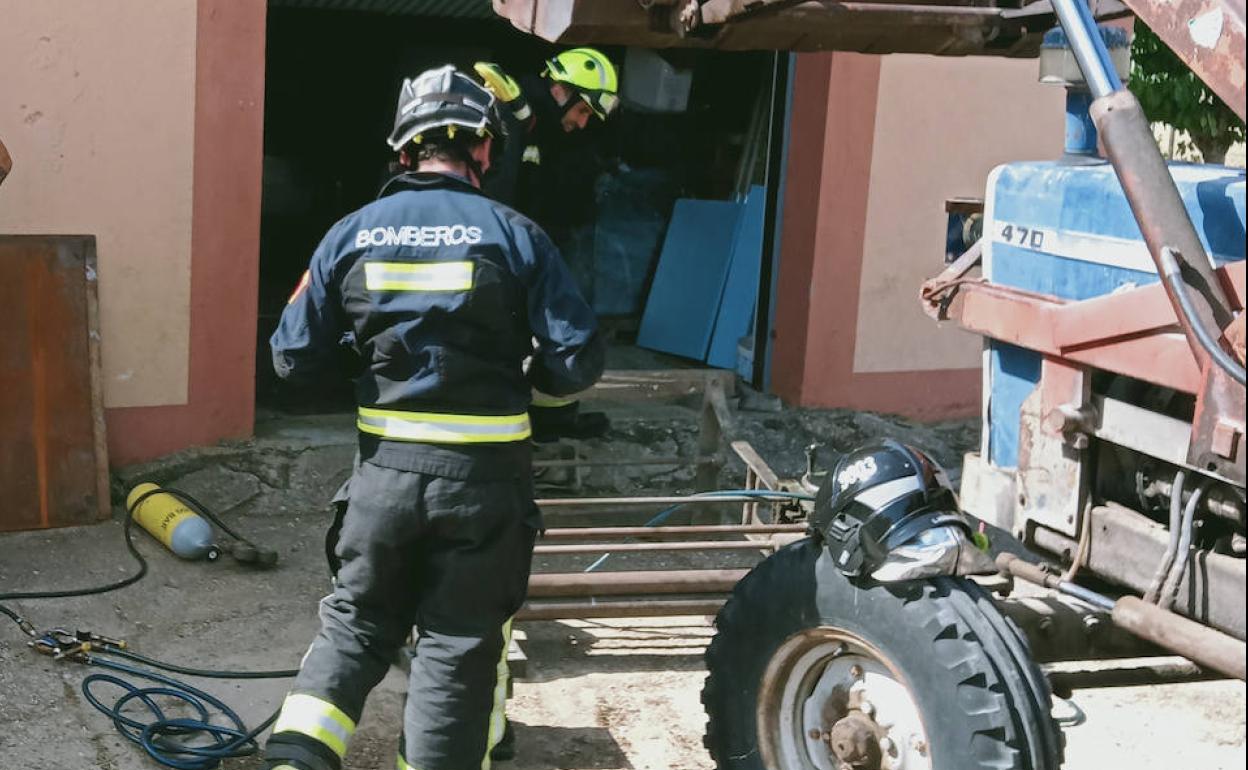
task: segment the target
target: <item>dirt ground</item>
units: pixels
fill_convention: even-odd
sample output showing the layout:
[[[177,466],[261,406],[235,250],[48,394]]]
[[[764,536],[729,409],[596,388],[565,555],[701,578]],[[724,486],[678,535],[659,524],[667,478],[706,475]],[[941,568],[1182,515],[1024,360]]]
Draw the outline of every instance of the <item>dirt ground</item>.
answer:
[[[151,560],[151,573],[139,584],[103,596],[9,603],[41,627],[66,625],[127,639],[135,649],[154,657],[208,668],[265,669],[294,667],[315,630],[315,601],[329,589],[320,540],[328,519],[323,503],[349,470],[353,444],[350,418],[300,418],[265,421],[257,441],[184,454],[117,474],[119,491],[142,479],[171,484],[194,494],[256,540],[276,547],[282,556],[278,569],[260,574],[227,559],[215,564],[180,562],[136,531],[136,547]],[[699,698],[705,674],[702,652],[714,632],[711,617],[527,623],[520,626],[528,666],[507,709],[516,725],[520,756],[499,768],[517,770],[713,770],[701,741],[705,722]],[[1067,770],[1244,769],[1245,689],[1242,683],[1219,682],[1148,688],[1083,691],[1055,707],[1067,722]],[[86,703],[79,689],[89,668],[33,654],[12,624],[0,617],[0,758],[2,770],[139,770],[156,766]],[[978,433],[974,421],[927,426],[848,412],[787,412],[776,414],[740,413],[746,435],[783,475],[802,472],[804,447],[817,435],[834,450],[843,450],[874,434],[902,435],[928,448],[952,467]],[[0,535],[0,591],[70,588],[116,580],[134,570],[124,550],[118,520],[91,527]],[[613,451],[655,455],[692,452],[696,446],[696,414],[682,405],[659,406],[614,411]],[[349,770],[393,769],[404,678],[395,670],[373,694],[347,760]],[[584,478],[584,494],[643,490],[689,491],[691,471],[633,467],[596,470]],[[233,706],[248,724],[257,724],[276,708],[287,688],[285,681],[198,682]],[[538,561],[538,570],[580,570],[592,556]],[[226,761],[224,770],[257,770],[258,759]],[[606,569],[634,567],[641,562],[614,557]],[[724,557],[697,557],[696,566],[725,565]],[[739,467],[728,467],[722,481],[735,485]]]

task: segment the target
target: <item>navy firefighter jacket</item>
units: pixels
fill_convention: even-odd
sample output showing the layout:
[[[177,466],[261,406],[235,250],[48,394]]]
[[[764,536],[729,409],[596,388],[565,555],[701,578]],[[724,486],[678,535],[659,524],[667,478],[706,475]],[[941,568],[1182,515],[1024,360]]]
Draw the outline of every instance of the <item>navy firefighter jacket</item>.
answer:
[[[467,182],[453,175],[405,173],[387,183],[379,198],[334,224],[313,254],[308,271],[284,312],[270,342],[277,375],[296,382],[331,373],[336,349],[347,332],[366,367],[355,383],[364,458],[387,444],[389,457],[436,456],[440,446],[444,459],[505,445],[527,446],[530,387],[552,395],[569,395],[590,387],[602,373],[606,351],[594,316],[550,239],[531,220],[485,196]],[[394,465],[430,473],[456,470],[426,461]]]

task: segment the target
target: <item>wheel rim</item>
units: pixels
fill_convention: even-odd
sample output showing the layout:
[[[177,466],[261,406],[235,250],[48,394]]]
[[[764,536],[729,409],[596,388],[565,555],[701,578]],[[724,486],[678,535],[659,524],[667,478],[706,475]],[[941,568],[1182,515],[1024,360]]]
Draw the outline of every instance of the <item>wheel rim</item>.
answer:
[[[757,705],[758,746],[765,765],[776,770],[932,770],[929,743],[920,710],[895,664],[862,637],[840,629],[825,627],[805,630],[789,638],[773,655],[764,674]]]

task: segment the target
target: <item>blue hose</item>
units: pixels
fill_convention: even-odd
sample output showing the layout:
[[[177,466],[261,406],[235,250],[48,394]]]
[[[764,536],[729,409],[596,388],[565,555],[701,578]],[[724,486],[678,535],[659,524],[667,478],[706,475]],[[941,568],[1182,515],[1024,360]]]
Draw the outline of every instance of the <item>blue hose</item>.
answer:
[[[214,770],[223,759],[244,757],[256,754],[260,749],[256,738],[276,720],[279,712],[275,712],[259,726],[249,731],[237,713],[219,699],[184,682],[150,670],[101,658],[95,655],[87,655],[85,663],[156,682],[164,686],[140,687],[113,674],[91,674],[83,680],[82,691],[87,701],[96,709],[110,718],[123,736],[142,747],[156,762],[175,770]],[[170,718],[156,701],[159,696],[188,706],[195,714],[195,718]],[[97,683],[113,685],[126,692],[110,706],[101,701],[91,689]],[[127,715],[124,710],[133,703],[141,703],[148,710],[150,719],[144,720]],[[227,724],[213,723],[214,710]]]
[[[702,493],[698,493],[693,497],[749,497],[796,500],[809,502],[814,500],[814,496],[808,494],[756,489],[754,490],[720,490]],[[659,527],[673,514],[688,503],[681,502],[671,506],[661,511],[642,526],[648,527]],[[594,571],[608,560],[612,553],[607,552],[602,555],[583,571],[587,573]]]

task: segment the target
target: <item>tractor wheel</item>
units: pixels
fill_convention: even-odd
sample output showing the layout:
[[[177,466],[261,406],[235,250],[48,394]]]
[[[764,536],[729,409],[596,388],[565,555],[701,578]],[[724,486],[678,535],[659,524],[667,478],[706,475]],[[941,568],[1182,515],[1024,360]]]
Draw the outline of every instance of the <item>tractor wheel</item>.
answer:
[[[1024,638],[978,585],[962,579],[944,578],[889,584],[847,580],[834,566],[819,543],[807,538],[784,548],[760,564],[738,584],[717,618],[717,633],[705,654],[709,672],[702,698],[709,718],[706,745],[720,770],[1059,770],[1062,759],[1062,736],[1050,715],[1049,685],[1031,658]]]

